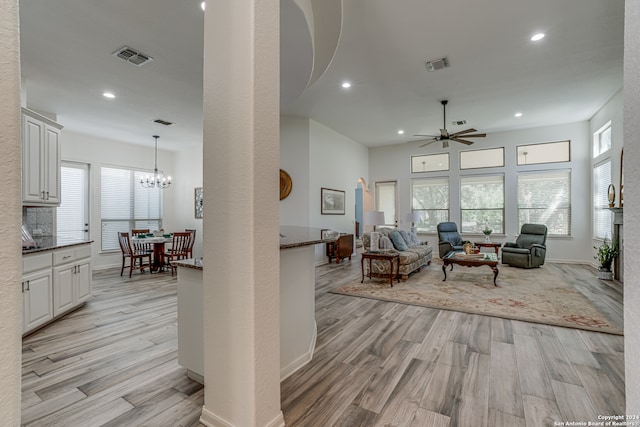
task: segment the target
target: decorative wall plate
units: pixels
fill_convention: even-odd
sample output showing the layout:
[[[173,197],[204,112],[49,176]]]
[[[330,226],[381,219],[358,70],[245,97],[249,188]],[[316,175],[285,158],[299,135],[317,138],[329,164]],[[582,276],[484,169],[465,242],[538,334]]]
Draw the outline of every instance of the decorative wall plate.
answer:
[[[285,199],[290,193],[292,189],[292,180],[289,174],[285,170],[280,169],[280,200]]]

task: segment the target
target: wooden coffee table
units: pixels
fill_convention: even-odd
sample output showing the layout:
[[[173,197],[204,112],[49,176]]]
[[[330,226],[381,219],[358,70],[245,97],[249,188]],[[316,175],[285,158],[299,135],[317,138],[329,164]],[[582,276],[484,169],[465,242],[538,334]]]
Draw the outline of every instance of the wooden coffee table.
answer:
[[[484,242],[474,242],[475,247],[483,247],[494,248],[496,255],[499,253],[499,250],[502,245],[501,243],[487,242],[482,241]]]
[[[371,278],[371,259],[388,261],[390,265],[390,268],[388,276],[389,278],[390,286],[393,287],[393,280],[394,276],[396,277],[398,282],[400,282],[399,275],[400,257],[398,253],[383,253],[363,252],[361,259],[361,268],[362,276],[361,283],[363,283],[365,277],[364,270],[364,263],[365,259],[369,259],[369,272],[368,277]],[[395,275],[394,272],[394,262],[396,264]],[[383,276],[383,274],[379,274]]]
[[[493,253],[483,253],[460,256],[464,253],[452,251],[443,257],[443,266],[442,268],[444,275],[443,281],[446,281],[446,267],[450,265],[451,266],[450,271],[454,270],[452,265],[456,264],[468,267],[472,267],[489,266],[492,270],[494,274],[494,278],[493,281],[495,286],[497,286],[496,281],[499,272],[497,267],[498,263],[497,255]]]

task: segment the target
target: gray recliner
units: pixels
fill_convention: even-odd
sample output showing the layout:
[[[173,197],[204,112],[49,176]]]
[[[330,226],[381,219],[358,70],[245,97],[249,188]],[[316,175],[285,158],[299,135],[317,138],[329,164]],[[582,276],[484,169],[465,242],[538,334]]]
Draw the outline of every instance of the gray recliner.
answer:
[[[444,222],[437,225],[437,229],[439,241],[439,255],[441,259],[449,252],[453,250],[456,251],[462,251],[465,242],[458,232],[456,222]]]
[[[547,226],[540,224],[524,224],[518,237],[515,243],[507,242],[502,248],[502,263],[516,267],[527,268],[534,268],[539,267],[544,264],[546,253],[546,248]]]

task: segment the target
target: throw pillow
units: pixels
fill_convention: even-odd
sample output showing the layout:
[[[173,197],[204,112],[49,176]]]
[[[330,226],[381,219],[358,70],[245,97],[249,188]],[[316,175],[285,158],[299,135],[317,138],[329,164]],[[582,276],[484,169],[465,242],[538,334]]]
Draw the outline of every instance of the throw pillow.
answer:
[[[420,240],[415,232],[411,232],[409,235],[413,243],[413,245],[421,245],[423,244],[422,240]]]
[[[414,244],[412,240],[408,231],[404,230],[399,230],[399,232],[401,235],[407,246],[413,246]]]
[[[395,248],[396,249],[400,251],[406,251],[408,248],[401,234],[397,231],[392,231],[389,235],[390,238]]]

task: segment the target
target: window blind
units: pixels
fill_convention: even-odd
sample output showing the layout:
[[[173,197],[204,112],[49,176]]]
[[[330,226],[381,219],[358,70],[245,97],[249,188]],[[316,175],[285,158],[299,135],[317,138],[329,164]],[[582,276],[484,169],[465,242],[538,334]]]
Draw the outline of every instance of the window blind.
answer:
[[[504,175],[482,175],[478,176],[467,176],[461,177],[461,232],[480,233],[487,226],[492,229],[495,233],[504,233]]]
[[[594,219],[593,223],[594,227],[594,238],[600,239],[611,238],[612,234],[612,213],[608,208],[608,187],[611,183],[611,161],[608,160],[595,166],[593,170],[593,189],[594,211]]]
[[[88,165],[84,164],[75,165],[67,163],[61,166],[61,204],[56,210],[56,234],[58,239],[69,240],[79,240],[88,237],[86,233],[88,221]]]
[[[571,170],[558,170],[556,171],[546,171],[522,173],[518,175],[518,197],[519,229],[526,223],[546,224],[548,231],[548,235],[567,236],[571,235]]]
[[[376,182],[376,201],[377,211],[384,211],[386,225],[395,225],[396,219],[396,181],[389,181],[387,182]]]
[[[420,213],[420,220],[416,225],[417,231],[430,232],[437,232],[437,223],[449,221],[449,182],[448,177],[432,178],[416,179],[412,181],[411,193],[412,201],[412,211]]]

